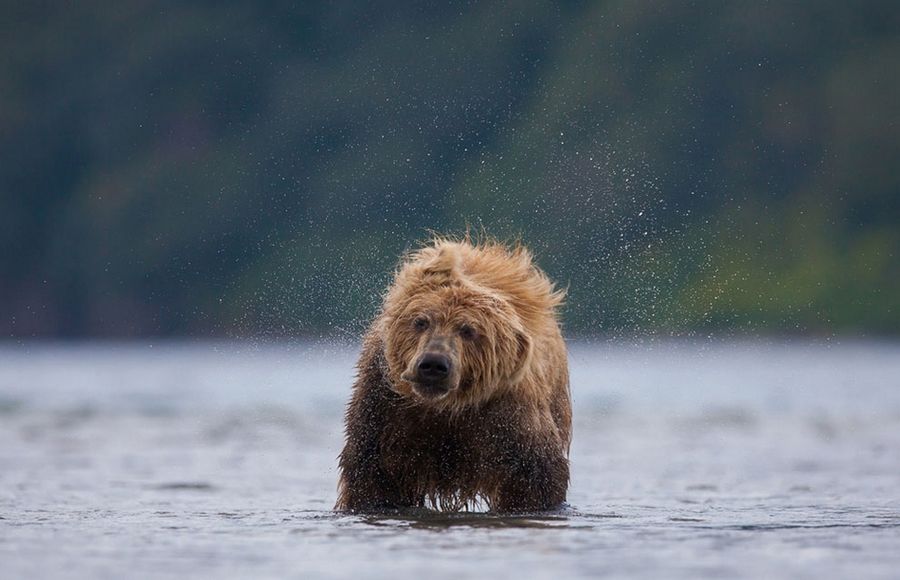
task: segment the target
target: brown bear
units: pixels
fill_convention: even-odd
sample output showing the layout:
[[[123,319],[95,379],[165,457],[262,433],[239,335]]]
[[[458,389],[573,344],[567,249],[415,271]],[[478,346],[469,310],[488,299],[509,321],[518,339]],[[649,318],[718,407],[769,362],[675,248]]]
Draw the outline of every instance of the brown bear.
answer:
[[[569,474],[568,456],[571,432],[571,412],[566,349],[556,314],[564,295],[534,263],[528,250],[519,244],[511,248],[492,240],[474,243],[467,238],[459,241],[438,237],[402,261],[382,306],[364,341],[353,392],[346,413],[346,443],[339,460],[340,478],[336,509],[356,511],[425,506],[445,510],[469,509],[482,504],[497,512],[547,510],[565,503]]]

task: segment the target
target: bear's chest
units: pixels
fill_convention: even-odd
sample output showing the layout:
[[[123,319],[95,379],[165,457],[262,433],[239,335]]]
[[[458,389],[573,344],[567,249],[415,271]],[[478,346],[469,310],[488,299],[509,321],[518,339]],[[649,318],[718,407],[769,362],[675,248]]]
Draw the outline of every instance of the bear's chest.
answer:
[[[388,462],[384,466],[391,475],[399,479],[421,481],[425,487],[460,485],[474,476],[483,460],[483,445],[479,445],[477,434],[468,422],[461,420],[451,420],[435,414],[416,414],[405,411],[388,423],[381,437],[382,456]]]

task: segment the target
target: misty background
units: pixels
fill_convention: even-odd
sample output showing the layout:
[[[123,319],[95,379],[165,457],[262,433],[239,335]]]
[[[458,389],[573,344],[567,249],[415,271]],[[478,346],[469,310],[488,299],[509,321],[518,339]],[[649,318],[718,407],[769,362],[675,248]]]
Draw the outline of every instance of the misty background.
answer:
[[[791,3],[699,2],[449,2],[440,4],[335,2],[3,2],[0,47],[0,337],[261,336],[357,336],[373,315],[400,254],[432,231],[459,233],[470,227],[505,239],[522,238],[551,277],[570,290],[563,321],[568,335],[675,334],[898,335],[900,329],[900,5],[891,0],[829,1]]]

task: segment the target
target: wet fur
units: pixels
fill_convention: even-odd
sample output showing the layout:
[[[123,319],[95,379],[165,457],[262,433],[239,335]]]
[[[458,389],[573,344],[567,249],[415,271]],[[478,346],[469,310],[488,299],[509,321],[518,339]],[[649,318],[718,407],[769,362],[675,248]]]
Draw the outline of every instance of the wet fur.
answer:
[[[436,238],[432,243],[408,256],[402,263],[385,298],[383,309],[367,334],[358,366],[358,375],[346,415],[346,445],[340,456],[340,479],[337,509],[357,511],[426,506],[447,510],[467,509],[482,503],[494,512],[546,510],[564,503],[569,479],[568,452],[571,434],[571,416],[566,351],[555,312],[563,296],[534,264],[528,251],[520,246],[510,249],[495,242],[475,243]],[[415,359],[438,332],[454,363],[453,389],[443,398],[424,398],[404,376]],[[453,333],[463,324],[477,328],[477,338],[467,341]],[[431,331],[416,331],[412,320],[425,313],[432,322]]]

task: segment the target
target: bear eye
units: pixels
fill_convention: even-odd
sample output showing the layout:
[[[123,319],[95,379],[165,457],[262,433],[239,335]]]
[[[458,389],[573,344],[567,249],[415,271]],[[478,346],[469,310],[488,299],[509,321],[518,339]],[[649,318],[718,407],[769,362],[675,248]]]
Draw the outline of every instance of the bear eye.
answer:
[[[475,339],[477,335],[476,331],[471,326],[467,325],[462,325],[459,329],[459,333],[460,337],[464,340],[470,341]]]
[[[429,326],[429,322],[427,318],[421,317],[417,317],[414,321],[413,325],[416,330],[421,332],[422,331],[427,330]]]

